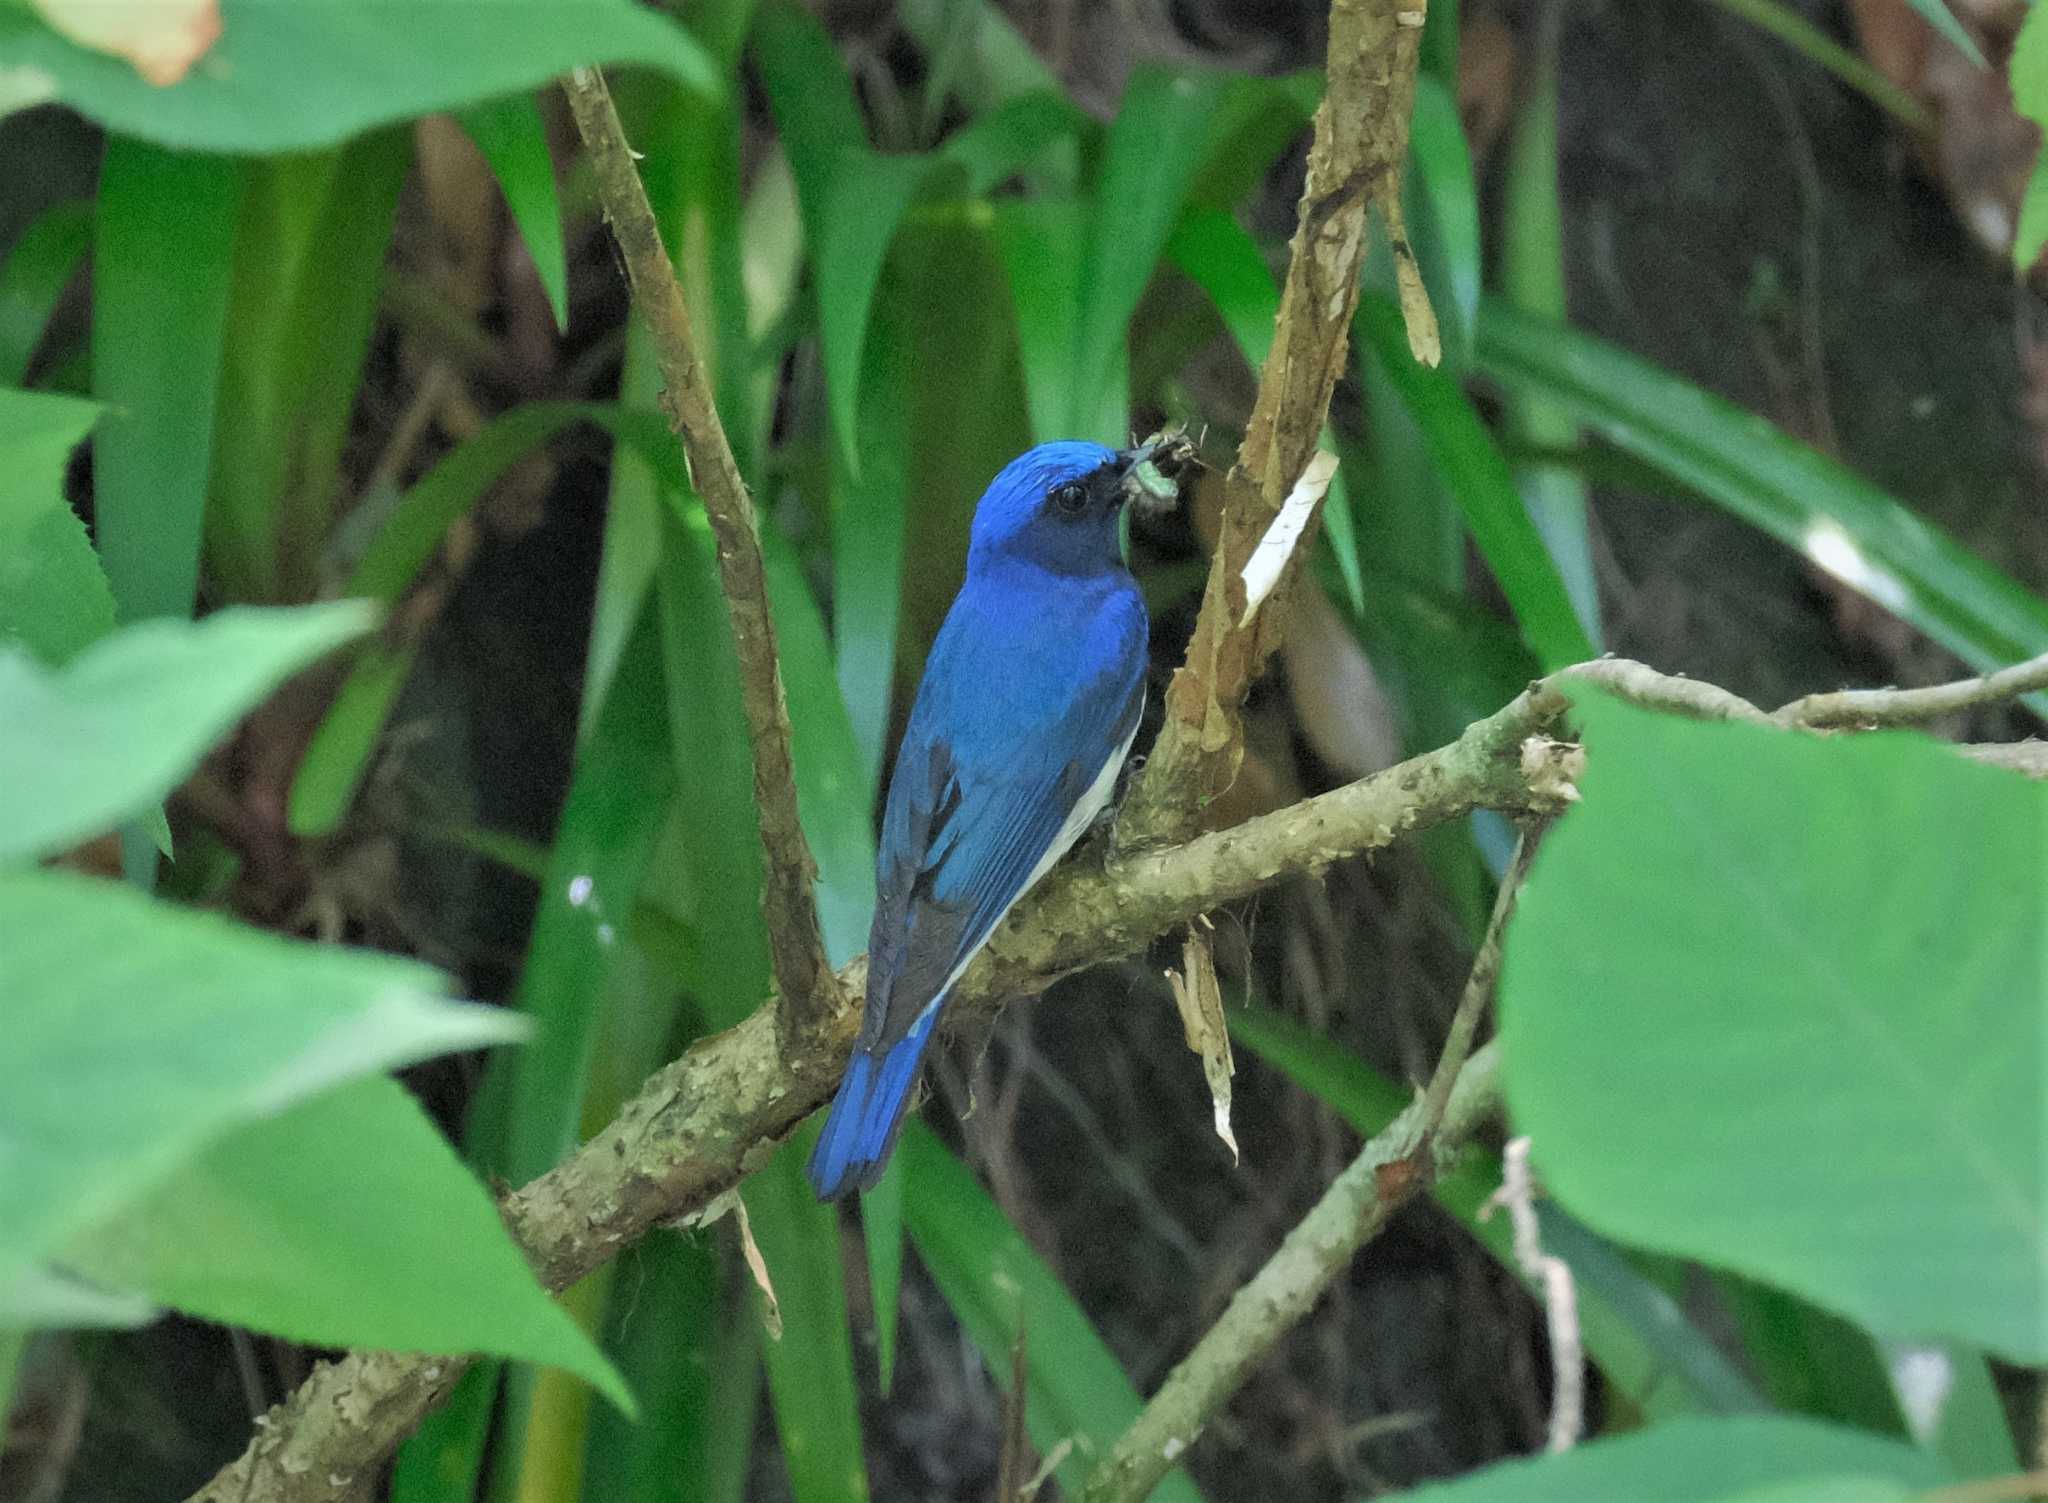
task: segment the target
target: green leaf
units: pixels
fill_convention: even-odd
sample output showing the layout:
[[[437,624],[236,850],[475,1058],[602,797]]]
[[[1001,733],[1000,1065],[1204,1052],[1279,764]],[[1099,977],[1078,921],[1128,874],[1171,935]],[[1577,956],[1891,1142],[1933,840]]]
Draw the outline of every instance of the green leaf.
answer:
[[[91,1277],[197,1316],[275,1333],[309,1346],[368,1347],[450,1355],[484,1351],[557,1365],[585,1377],[628,1413],[634,1401],[615,1369],[539,1284],[484,1190],[402,1086],[374,1077],[328,1091],[224,1136],[142,1198],[72,1243],[67,1259]]]
[[[1711,1262],[1787,1288],[1888,1336],[1955,1336],[2024,1363],[2048,1358],[2048,1168],[2036,1110],[2046,1057],[2040,1019],[2048,918],[2040,854],[2048,837],[2048,788],[1905,734],[1823,740],[1760,727],[1677,721],[1586,694],[1576,696],[1589,754],[1582,802],[1545,843],[1508,939],[1503,1010],[1508,1094],[1518,1129],[1532,1136],[1548,1189],[1588,1224],[1628,1243]],[[1969,851],[1968,863],[1941,863],[1942,851]]]
[[[809,231],[828,399],[836,439],[857,474],[860,450],[858,415],[862,359],[873,301],[889,246],[911,205],[938,183],[958,181],[959,169],[942,158],[880,155],[857,147],[841,150],[829,171],[830,186],[822,210],[822,223]]]
[[[240,168],[220,159],[172,152],[113,136],[100,173],[98,233],[93,264],[92,364],[95,394],[108,410],[94,443],[95,522],[101,558],[122,622],[191,615],[195,598],[235,230],[243,184]],[[8,36],[16,28],[42,26],[22,12],[0,8],[0,53],[37,38]],[[108,58],[100,60],[147,90],[128,65]],[[284,84],[303,70],[294,66],[276,80]],[[51,44],[78,51],[50,35]]]
[[[1918,628],[1978,669],[1991,670],[2048,650],[2048,605],[1860,477],[1756,416],[1605,343],[1571,329],[1530,318],[1490,299],[1482,305],[1477,352],[1479,367],[1510,391],[1544,391],[1570,407],[1579,421],[1622,450],[1655,465],[1738,517],[1806,555],[1816,565]]]
[[[292,943],[230,924],[216,916],[158,905],[128,888],[57,872],[0,873],[0,996],[5,998],[9,1047],[0,1054],[0,1277],[8,1276],[89,1223],[111,1214],[233,1124],[282,1108],[340,1081],[440,1053],[519,1037],[522,1025],[503,1012],[441,1001],[439,978],[422,967],[374,954]]]
[[[1578,1285],[1579,1315],[1585,1347],[1616,1392],[1653,1419],[1699,1411],[1731,1413],[1767,1408],[1763,1398],[1670,1297],[1603,1240],[1546,1207],[1544,1247],[1569,1261]],[[1412,1094],[1325,1038],[1284,1015],[1260,1007],[1232,1007],[1226,1014],[1232,1036],[1342,1117],[1364,1139],[1386,1128],[1412,1100]],[[1534,1288],[1514,1256],[1510,1229],[1500,1216],[1480,1217],[1502,1175],[1498,1153],[1473,1148],[1431,1186],[1431,1192],[1505,1269]]]
[[[357,598],[395,604],[439,549],[449,527],[466,515],[513,464],[570,426],[593,422],[620,436],[633,453],[621,462],[649,464],[669,480],[683,474],[673,436],[655,414],[629,412],[612,403],[543,402],[527,404],[500,416],[437,463],[393,507],[357,562],[345,592]],[[287,809],[288,828],[300,836],[331,834],[345,815],[412,666],[418,644],[371,643],[362,651],[317,729],[294,778]]]
[[[905,1165],[900,1157],[892,1157],[876,1184],[861,1196],[861,1220],[869,1273],[870,1295],[875,1317],[878,1369],[882,1393],[887,1398],[893,1385],[903,1254]]]
[[[1064,436],[1101,438],[1122,444],[1126,419],[1119,414],[1114,431],[1103,430],[1104,393],[1112,386],[1132,315],[1172,232],[1204,156],[1210,122],[1223,101],[1231,76],[1220,73],[1174,72],[1145,65],[1133,74],[1108,137],[1088,216],[1087,241],[1079,276],[1074,348],[1066,381]]]
[[[1512,476],[1496,442],[1450,375],[1417,363],[1409,352],[1399,309],[1383,297],[1362,297],[1355,322],[1359,344],[1376,360],[1418,424],[1435,467],[1449,485],[1473,537],[1502,587],[1525,640],[1547,670],[1596,657],[1597,651],[1582,626],[1565,583],[1514,487]]]
[[[965,169],[965,194],[980,198],[1027,168],[1053,144],[1092,133],[1095,124],[1062,91],[1034,90],[1011,97],[951,135],[938,148],[939,155]]]
[[[817,1130],[816,1120],[779,1149],[769,1165],[746,1181],[741,1192],[775,1291],[783,1327],[782,1339],[767,1342],[764,1351],[776,1421],[796,1503],[867,1499],[869,1493],[862,1450],[860,1411],[839,1248],[837,1207],[817,1201],[802,1170]]]
[[[147,622],[106,637],[59,671],[45,670],[23,650],[0,648],[0,861],[55,852],[150,808],[186,775],[204,752],[283,678],[368,629],[375,616],[361,603],[344,602],[289,611],[228,610],[201,623]]]
[[[244,166],[241,210],[217,409],[207,513],[207,560],[211,574],[229,598],[258,603],[294,603],[317,594],[322,559],[344,484],[340,466],[375,320],[399,195],[412,161],[412,132],[394,128],[371,133],[334,150],[271,158]]]
[[[1073,435],[1068,418],[1077,323],[1080,268],[1086,223],[1086,206],[1074,199],[1036,197],[1001,201],[994,206],[997,243],[1010,286],[1033,435],[1039,443]],[[1098,431],[1107,417],[1099,418],[1082,431]]]
[[[1715,0],[1723,9],[1768,32],[1804,58],[1827,71],[1908,126],[1919,131],[1932,131],[1933,121],[1918,100],[1863,57],[1838,42],[1784,0]],[[1916,6],[1931,3],[1938,7],[1940,0],[1908,0]],[[1965,43],[1974,52],[1974,43]]]
[[[656,68],[707,94],[718,92],[717,74],[701,49],[669,19],[615,0],[392,0],[220,0],[221,38],[181,82],[165,88],[147,83],[127,61],[78,47],[22,8],[0,5],[0,51],[14,68],[48,76],[54,97],[107,128],[175,149],[243,153],[273,153],[333,145],[373,127],[533,88],[577,65],[637,63]]]
[[[2017,114],[2048,130],[2048,23],[2038,9],[2030,6],[2016,36],[2009,64],[2009,81]],[[2016,269],[2023,275],[2029,273],[2048,240],[2048,150],[2038,150],[2022,202],[2013,253]]]
[[[1528,314],[1562,322],[1567,314],[1558,137],[1559,26],[1545,23],[1536,30],[1533,77],[1526,91],[1509,156],[1500,279],[1502,300]],[[1567,592],[1588,641],[1597,644],[1602,636],[1600,606],[1590,544],[1587,485],[1578,474],[1559,466],[1524,466],[1515,476],[1518,491]],[[1510,391],[1503,425],[1509,438],[1532,445],[1569,447],[1578,441],[1571,412],[1544,392]]]
[[[1056,1472],[1068,1496],[1077,1497],[1090,1470],[1141,1411],[1140,1399],[1123,1369],[1050,1268],[1030,1249],[976,1179],[914,1115],[906,1124],[896,1153],[906,1169],[906,1220],[917,1252],[999,1384],[1007,1386],[1019,1327],[1027,1334],[1027,1424],[1041,1456],[1070,1439],[1075,1446]],[[1200,1497],[1184,1470],[1170,1472],[1150,1495],[1155,1503],[1193,1503]]]
[[[88,202],[58,203],[22,231],[0,267],[0,387],[21,384],[58,301],[74,277],[91,243],[95,208]]]
[[[1956,18],[1946,0],[1908,0],[1909,4],[1946,40],[1980,69],[1988,65],[1972,34]]]
[[[691,1503],[743,1503],[761,1393],[761,1323],[751,1301],[726,1297],[728,1259],[720,1255],[721,1232],[686,1236],[656,1234],[623,1254],[604,1342],[640,1401],[642,1416],[637,1424],[608,1408],[592,1415],[585,1453],[582,1497],[613,1503],[669,1503],[676,1495],[678,1478],[688,1477]],[[444,1490],[393,1503],[446,1503]]]
[[[50,1266],[31,1264],[0,1277],[0,1341],[6,1340],[5,1333],[41,1329],[132,1329],[150,1323],[162,1313],[152,1302],[130,1293],[105,1289]]]
[[[63,497],[63,479],[69,455],[98,419],[101,410],[95,403],[54,395],[0,389],[0,648],[18,643],[45,664],[59,665],[114,628],[113,598],[82,524]]]
[[[531,93],[521,93],[472,105],[460,114],[461,124],[487,160],[548,299],[559,332],[566,330],[568,318],[566,254],[553,163],[539,106]]]
[[[1811,1421],[1772,1416],[1677,1419],[1635,1434],[1598,1440],[1565,1453],[1500,1463],[1463,1478],[1422,1487],[1401,1495],[1413,1503],[1525,1503],[1532,1499],[1569,1499],[1576,1503],[1738,1503],[1759,1503],[1765,1498],[1833,1503],[1860,1503],[1866,1499],[1900,1500],[1950,1480],[1935,1458],[1901,1443]]]

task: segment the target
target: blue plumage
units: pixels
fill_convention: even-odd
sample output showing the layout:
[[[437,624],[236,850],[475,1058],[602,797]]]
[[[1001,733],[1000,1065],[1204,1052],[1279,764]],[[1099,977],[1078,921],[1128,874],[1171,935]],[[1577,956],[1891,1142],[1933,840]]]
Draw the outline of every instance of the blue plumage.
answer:
[[[825,1200],[874,1184],[894,1145],[934,1026],[954,982],[1014,902],[1077,840],[1108,800],[1142,712],[1148,629],[1142,597],[1121,558],[1117,517],[1132,488],[1127,477],[1150,448],[1119,453],[1089,442],[1043,444],[1010,463],[991,484],[976,510],[965,582],[934,644],[895,763],[882,824],[863,1029],[808,1167],[814,1190]]]

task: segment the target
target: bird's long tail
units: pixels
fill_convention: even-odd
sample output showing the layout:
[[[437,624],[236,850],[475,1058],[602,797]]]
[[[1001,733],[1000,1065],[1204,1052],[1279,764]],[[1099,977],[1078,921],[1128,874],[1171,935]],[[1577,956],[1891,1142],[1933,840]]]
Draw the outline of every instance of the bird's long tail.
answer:
[[[881,1176],[902,1125],[939,1007],[933,1004],[904,1037],[881,1054],[855,1049],[808,1164],[808,1176],[820,1200],[836,1199],[853,1189],[868,1190]]]

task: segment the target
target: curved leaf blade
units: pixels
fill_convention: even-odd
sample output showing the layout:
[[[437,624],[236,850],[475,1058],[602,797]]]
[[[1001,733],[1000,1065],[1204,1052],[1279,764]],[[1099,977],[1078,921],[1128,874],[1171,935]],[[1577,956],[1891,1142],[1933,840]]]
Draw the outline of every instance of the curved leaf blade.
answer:
[[[67,1260],[95,1279],[195,1315],[281,1334],[313,1346],[360,1346],[451,1355],[481,1351],[557,1365],[585,1377],[628,1413],[634,1403],[617,1371],[539,1283],[506,1231],[491,1198],[404,1089],[389,1079],[371,1078],[330,1091],[228,1134],[138,1202],[74,1242]]]
[[[718,75],[701,47],[674,23],[641,7],[604,0],[369,0],[309,4],[294,0],[221,0],[221,38],[182,81],[166,88],[152,85],[121,59],[84,49],[48,28],[28,8],[0,7],[0,50],[12,67],[47,80],[52,96],[111,130],[179,150],[273,154],[333,145],[371,128],[528,89],[578,65],[636,63],[659,69],[709,96],[719,93]]]

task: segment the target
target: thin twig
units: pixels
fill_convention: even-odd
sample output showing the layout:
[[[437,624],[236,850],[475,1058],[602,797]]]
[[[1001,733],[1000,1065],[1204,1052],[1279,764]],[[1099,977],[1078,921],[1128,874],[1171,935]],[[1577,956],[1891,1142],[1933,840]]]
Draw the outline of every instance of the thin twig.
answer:
[[[716,538],[718,566],[739,664],[743,708],[753,745],[754,789],[765,861],[762,901],[785,1034],[794,1037],[845,1006],[826,958],[812,888],[817,872],[800,822],[791,749],[791,735],[754,507],[740,476],[694,344],[689,313],[616,110],[599,70],[580,67],[569,74],[564,87],[628,274],[634,306],[648,327],[665,385],[664,400]]]
[[[1812,729],[1884,727],[1922,723],[1949,714],[2048,690],[2048,652],[2034,658],[1979,677],[1917,689],[1846,690],[1805,696],[1784,706],[1770,718],[1779,723]]]
[[[1472,1042],[1498,980],[1505,930],[1529,866],[1535,842],[1525,833],[1515,848],[1429,1085],[1407,1113],[1374,1138],[1182,1363],[1177,1366],[1086,1485],[1087,1503],[1142,1499],[1236,1388],[1383,1224],[1392,1210],[1430,1180],[1435,1168],[1491,1106],[1491,1062],[1483,1073],[1487,1093],[1475,1098],[1476,1083],[1466,1077]],[[1454,1093],[1468,1093],[1452,1127],[1448,1128]],[[1342,1229],[1341,1238],[1329,1240],[1331,1227]]]
[[[1083,1495],[1087,1503],[1134,1503],[1146,1497],[1200,1435],[1208,1421],[1287,1331],[1304,1316],[1362,1246],[1378,1234],[1395,1210],[1428,1183],[1428,1176],[1412,1172],[1410,1156],[1422,1130],[1424,1103],[1419,1099],[1366,1145],[1283,1241],[1276,1253],[1232,1299],[1222,1315],[1166,1380],[1088,1480]],[[1498,1111],[1498,1044],[1490,1043],[1473,1054],[1458,1073],[1436,1138],[1443,1149],[1453,1148]]]
[[[1525,1277],[1542,1289],[1553,1368],[1553,1397],[1546,1449],[1554,1453],[1572,1449],[1583,1431],[1584,1359],[1574,1280],[1568,1263],[1542,1250],[1534,1178],[1529,1164],[1531,1141],[1526,1135],[1510,1139],[1503,1150],[1503,1182],[1478,1213],[1483,1221],[1496,1205],[1507,1208],[1512,1226],[1514,1258]]]
[[[1620,660],[1603,660],[1543,680],[1447,745],[1371,777],[1186,844],[1135,853],[1093,869],[1083,862],[1056,873],[1024,902],[961,980],[954,1006],[984,1018],[1009,997],[1031,995],[1073,970],[1135,952],[1156,936],[1284,876],[1319,872],[1340,858],[1378,849],[1483,806],[1516,816],[1555,814],[1567,800],[1578,748],[1557,741],[1572,682],[1590,677],[1637,703],[1725,719],[1737,697]],[[832,1091],[858,1024],[850,1007],[786,1047],[772,1000],[733,1029],[703,1040],[651,1077],[612,1123],[562,1163],[503,1200],[505,1222],[548,1288],[562,1289],[608,1261],[656,1225],[700,1210],[764,1164],[774,1149]],[[469,1359],[367,1352],[319,1365],[287,1401],[268,1412],[248,1450],[193,1497],[193,1503],[245,1503],[289,1503],[332,1503],[323,1479],[376,1466],[447,1393]],[[1435,1143],[1445,1148],[1463,1137],[1462,1110],[1484,1104],[1494,1056],[1490,1045],[1475,1052],[1457,1078]],[[1382,1163],[1403,1163],[1394,1177],[1419,1185],[1425,1177],[1406,1168],[1425,1107],[1419,1101],[1384,1138]],[[1377,1204],[1377,1185],[1358,1186],[1347,1170],[1345,1205]],[[840,989],[856,995],[865,972],[859,959],[839,974]],[[1958,751],[2003,762],[2007,747],[1963,748]],[[1888,714],[1882,697],[1873,708],[1878,724]]]
[[[1499,977],[1506,928],[1529,869],[1536,843],[1526,830],[1519,837],[1498,888],[1493,909],[1475,956],[1436,1068],[1424,1095],[1421,1121],[1422,1143],[1426,1146],[1442,1121],[1454,1083],[1471,1049],[1479,1023],[1493,997]]]
[[[1220,532],[1187,660],[1169,683],[1161,735],[1118,821],[1118,839],[1131,848],[1176,838],[1198,825],[1201,808],[1234,780],[1243,753],[1238,708],[1279,640],[1288,611],[1267,606],[1245,624],[1244,567],[1317,448],[1337,378],[1343,372],[1365,250],[1368,205],[1381,207],[1399,264],[1413,262],[1400,222],[1400,183],[1414,94],[1424,0],[1338,0],[1331,6],[1326,95],[1318,111],[1273,342],[1236,463],[1228,473]],[[1403,297],[1414,346],[1423,351],[1434,338],[1434,324],[1418,279]],[[1286,591],[1309,550],[1305,538],[1284,569],[1277,591]]]

